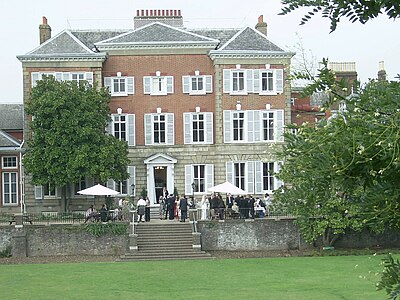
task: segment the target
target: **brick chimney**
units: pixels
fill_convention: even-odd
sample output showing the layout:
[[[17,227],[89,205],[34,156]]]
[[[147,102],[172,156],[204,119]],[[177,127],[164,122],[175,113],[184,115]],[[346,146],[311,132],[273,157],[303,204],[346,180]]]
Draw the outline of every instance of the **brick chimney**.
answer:
[[[146,25],[154,22],[158,22],[166,24],[174,27],[183,28],[183,18],[181,14],[181,10],[165,9],[153,9],[147,10],[141,9],[143,10],[137,10],[136,15],[134,18],[134,29],[136,29]]]
[[[387,80],[387,76],[384,66],[384,61],[380,61],[379,64],[378,77],[378,81],[385,81]]]
[[[46,41],[51,38],[51,27],[49,26],[47,22],[47,19],[44,15],[42,18],[42,23],[39,27],[40,40],[40,44],[44,43]]]
[[[258,22],[255,27],[255,29],[256,29],[260,32],[266,36],[267,36],[267,23],[263,21],[263,15],[260,15],[258,18]]]

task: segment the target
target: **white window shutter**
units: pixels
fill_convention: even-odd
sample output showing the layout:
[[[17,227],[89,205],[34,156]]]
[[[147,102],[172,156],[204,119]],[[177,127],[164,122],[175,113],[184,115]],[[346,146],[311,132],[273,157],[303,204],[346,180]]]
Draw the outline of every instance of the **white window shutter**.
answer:
[[[214,165],[210,164],[207,164],[205,169],[206,171],[206,183],[205,192],[208,192],[208,189],[214,186]]]
[[[233,162],[231,161],[227,162],[226,163],[226,181],[230,182],[230,183],[234,184],[234,180],[233,167]]]
[[[154,117],[150,114],[146,114],[144,115],[145,127],[145,145],[150,145],[153,143],[152,134],[152,127],[153,129],[152,122],[152,117]]]
[[[192,194],[192,189],[191,185],[193,181],[193,166],[191,165],[185,165],[185,194]]]
[[[223,72],[223,93],[230,93],[231,91],[231,70],[229,69],[224,69]]]
[[[143,79],[144,94],[151,94],[151,76],[144,76]]]
[[[231,111],[227,110],[225,111],[224,112],[224,141],[225,143],[229,143],[232,141],[231,126],[232,120]]]
[[[260,93],[260,70],[254,70],[253,73],[253,92],[256,93]]]
[[[134,190],[134,194],[132,195],[132,184],[135,184],[135,166],[128,166],[128,170],[129,176],[128,180],[127,193],[128,195],[134,196],[136,195],[136,189]]]
[[[279,93],[283,93],[283,69],[277,69],[276,71],[275,69],[276,83],[276,92]]]
[[[109,179],[106,184],[107,187],[111,189],[115,189],[115,181],[113,179]]]
[[[253,93],[254,87],[253,79],[253,75],[254,71],[257,72],[257,70],[247,69],[249,70],[246,70],[247,89],[247,93]]]
[[[166,90],[168,94],[170,94],[174,93],[173,80],[173,76],[166,76]]]
[[[71,74],[68,72],[64,72],[62,73],[63,79],[61,80],[66,81],[70,81],[71,79]]]
[[[183,114],[184,120],[184,144],[191,144],[192,142],[192,113],[185,113]]]
[[[55,79],[58,81],[62,81],[63,79],[63,73],[61,72],[56,72],[55,75]]]
[[[134,94],[134,77],[126,77],[127,87],[127,94]]]
[[[93,85],[93,72],[85,72],[85,80],[91,85]]]
[[[254,162],[255,174],[255,189],[254,193],[257,194],[262,194],[263,192],[263,176],[262,172],[263,168],[263,163],[260,161],[256,161]]]
[[[112,88],[112,77],[105,77],[104,80],[104,87],[108,88],[110,93],[112,94],[113,89]]]
[[[43,187],[41,186],[35,186],[35,190],[34,188],[35,194],[35,199],[39,200],[42,199],[43,199]]]
[[[275,114],[274,115],[274,122],[275,126],[274,127],[275,141],[279,142],[283,142],[284,140],[284,135],[283,137],[284,129],[284,111],[282,110],[277,110]]]
[[[203,76],[205,77],[205,87],[206,93],[212,93],[213,89],[213,86],[212,75],[207,75]]]
[[[183,93],[189,93],[190,91],[190,78],[192,77],[188,76],[182,76],[182,81]]]
[[[31,86],[34,87],[36,86],[38,80],[40,80],[40,73],[38,72],[32,72],[31,75]]]
[[[254,141],[257,142],[261,141],[262,131],[262,112],[260,111],[254,111]]]
[[[55,196],[56,198],[60,198],[61,196],[61,187],[57,186],[55,189]]]
[[[111,119],[109,123],[107,125],[105,129],[105,130],[108,134],[113,135],[114,115],[111,115]]]
[[[166,130],[167,128],[166,135],[166,144],[173,145],[174,143],[174,114],[170,113],[166,114]]]
[[[247,185],[246,192],[251,193],[249,194],[254,194],[254,187],[255,183],[254,172],[254,163],[253,161],[249,161],[246,163],[247,167],[247,172],[246,181]]]
[[[211,112],[206,112],[205,115],[205,130],[206,128],[205,135],[205,142],[208,144],[213,144],[213,113]]]
[[[274,175],[275,183],[275,189],[276,189],[280,188],[283,184],[284,183],[275,176],[277,175]],[[281,166],[282,162],[275,162],[274,165],[274,171],[275,173],[279,173],[281,169]]]
[[[248,110],[247,112],[246,110],[247,118],[247,141],[251,143],[255,141],[255,127],[254,114],[257,112],[253,110]]]
[[[128,114],[127,117],[128,139],[128,145],[131,146],[135,146],[135,115],[133,114]]]

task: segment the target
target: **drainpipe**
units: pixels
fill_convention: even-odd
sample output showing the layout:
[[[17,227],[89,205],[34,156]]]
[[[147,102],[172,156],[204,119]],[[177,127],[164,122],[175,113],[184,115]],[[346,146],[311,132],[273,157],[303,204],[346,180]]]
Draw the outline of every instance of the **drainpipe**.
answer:
[[[20,156],[19,159],[19,163],[20,183],[21,201],[21,213],[26,213],[24,195],[25,197],[24,190],[24,180],[23,165],[22,160],[23,156],[22,152],[22,148],[24,144],[24,140],[23,140],[19,148],[20,148],[19,152]]]

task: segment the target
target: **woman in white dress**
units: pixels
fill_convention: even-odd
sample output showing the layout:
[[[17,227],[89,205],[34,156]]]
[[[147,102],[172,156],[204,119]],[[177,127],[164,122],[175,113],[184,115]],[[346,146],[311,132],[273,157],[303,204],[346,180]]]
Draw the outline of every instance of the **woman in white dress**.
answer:
[[[206,195],[203,195],[200,204],[201,216],[201,220],[206,220],[208,215],[209,206],[209,202]]]

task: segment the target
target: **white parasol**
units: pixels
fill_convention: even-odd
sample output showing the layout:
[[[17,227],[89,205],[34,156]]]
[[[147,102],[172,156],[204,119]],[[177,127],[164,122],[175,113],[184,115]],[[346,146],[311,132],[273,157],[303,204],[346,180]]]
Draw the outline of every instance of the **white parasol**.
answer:
[[[98,184],[96,185],[91,187],[77,192],[79,194],[84,195],[103,196],[109,196],[121,194],[119,192],[112,189],[106,187],[100,184]]]
[[[221,184],[215,186],[208,189],[209,192],[230,193],[234,195],[242,195],[247,194],[246,191],[243,190],[237,187],[228,181]]]

